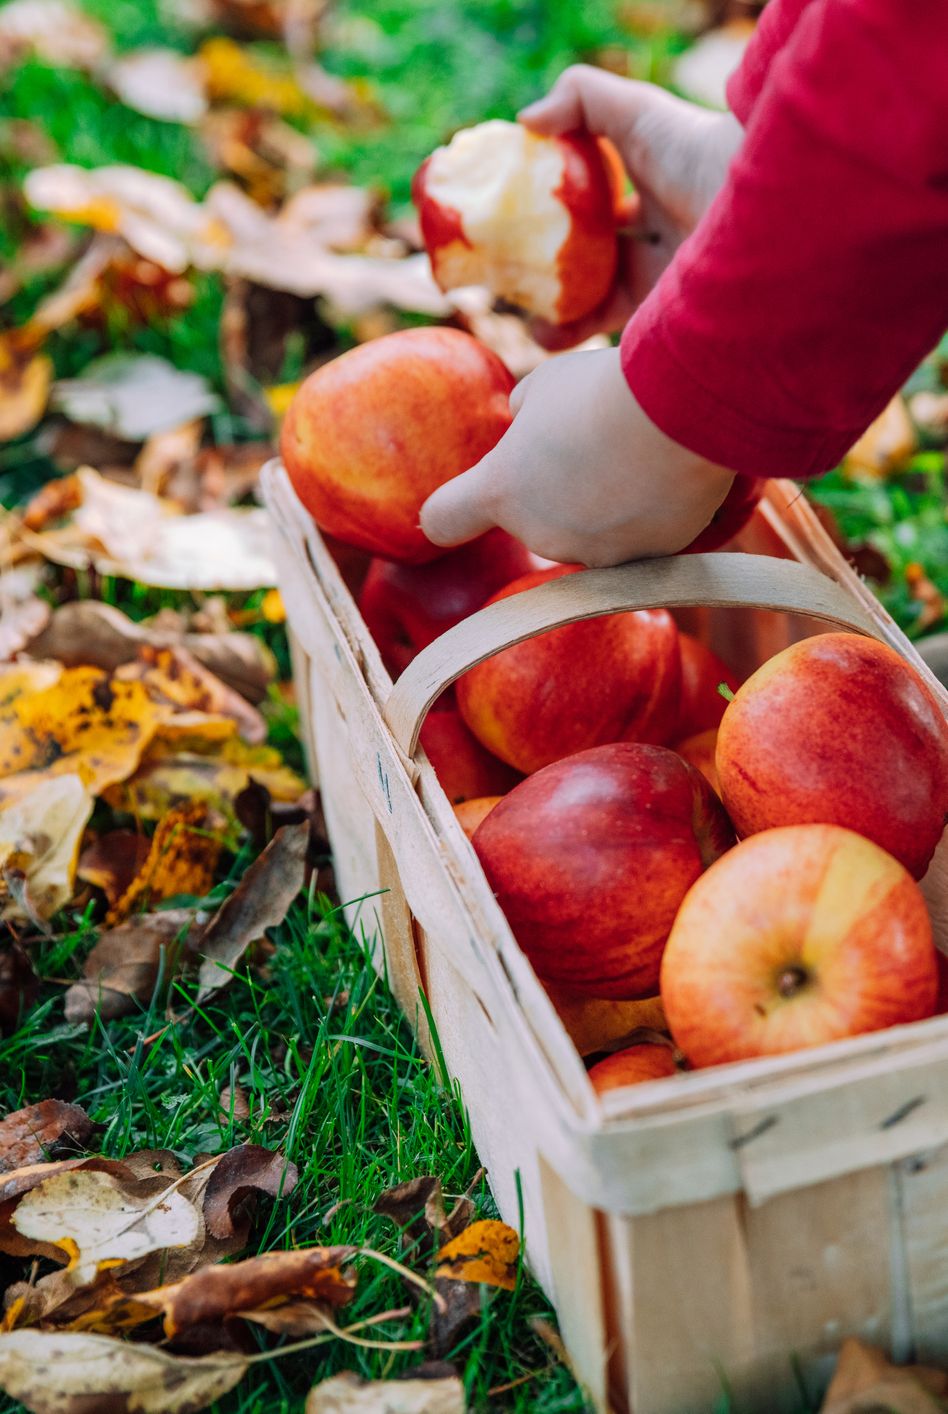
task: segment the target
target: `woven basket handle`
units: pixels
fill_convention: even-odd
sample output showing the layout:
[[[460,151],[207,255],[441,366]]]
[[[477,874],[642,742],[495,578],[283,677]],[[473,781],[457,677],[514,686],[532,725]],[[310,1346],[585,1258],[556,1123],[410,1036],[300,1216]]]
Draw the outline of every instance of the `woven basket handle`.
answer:
[[[472,667],[508,647],[559,626],[620,611],[693,606],[750,606],[803,614],[835,626],[878,637],[880,631],[850,594],[819,571],[794,561],[741,553],[709,553],[642,561],[613,568],[584,571],[554,579],[482,609],[441,636],[416,656],[394,685],[383,712],[399,748],[411,759],[428,710],[444,689]]]

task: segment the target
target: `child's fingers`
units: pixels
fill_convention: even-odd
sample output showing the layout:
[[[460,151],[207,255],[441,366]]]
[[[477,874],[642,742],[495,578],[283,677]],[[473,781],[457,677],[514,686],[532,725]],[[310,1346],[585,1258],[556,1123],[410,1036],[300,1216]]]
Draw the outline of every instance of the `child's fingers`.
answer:
[[[461,544],[474,539],[494,527],[497,523],[489,507],[490,454],[480,463],[444,484],[430,496],[421,508],[420,523],[424,533],[434,544],[445,547]]]
[[[595,135],[609,137],[622,153],[623,144],[638,117],[655,103],[659,91],[649,84],[625,79],[589,65],[576,65],[566,69],[546,96],[520,111],[518,119],[535,131],[549,135],[556,135],[582,128]]]

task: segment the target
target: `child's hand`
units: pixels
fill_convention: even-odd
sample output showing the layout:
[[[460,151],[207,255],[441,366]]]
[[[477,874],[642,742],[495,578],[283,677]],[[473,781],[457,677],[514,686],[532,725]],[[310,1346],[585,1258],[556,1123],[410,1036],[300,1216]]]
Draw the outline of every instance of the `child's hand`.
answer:
[[[519,119],[536,132],[557,135],[580,129],[609,138],[620,154],[636,190],[628,205],[626,233],[621,237],[619,273],[615,289],[600,308],[573,325],[555,326],[536,319],[531,324],[531,333],[548,349],[566,348],[597,332],[611,332],[622,327],[670,262],[678,246],[691,233],[722,184],[731,158],[741,143],[743,131],[731,114],[713,113],[679,99],[650,84],[621,78],[590,66],[578,65],[565,70],[548,95],[520,112]]]
[[[474,467],[440,487],[423,505],[420,524],[434,543],[446,546],[468,541],[498,524],[537,553],[555,560],[601,566],[675,552],[685,547],[704,529],[727,494],[734,474],[699,458],[665,436],[636,403],[621,369],[618,349],[565,354],[541,365],[517,386],[510,399],[515,421],[493,450]]]

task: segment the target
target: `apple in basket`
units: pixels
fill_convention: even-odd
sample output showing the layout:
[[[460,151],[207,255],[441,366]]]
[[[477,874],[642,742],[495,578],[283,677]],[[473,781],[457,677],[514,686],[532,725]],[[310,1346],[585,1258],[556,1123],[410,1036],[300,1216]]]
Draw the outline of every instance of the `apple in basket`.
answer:
[[[661,1032],[668,1030],[660,996],[632,999],[598,998],[576,996],[547,982],[545,989],[564,1027],[580,1054],[584,1056],[599,1052],[629,1036],[631,1032],[644,1028]]]
[[[502,436],[512,420],[507,401],[515,380],[498,357],[466,333],[448,327],[406,329],[358,346],[319,368],[305,380],[291,402],[281,432],[280,451],[295,492],[322,529],[342,541],[381,556],[410,563],[432,560],[445,552],[426,539],[419,526],[420,507],[433,491],[480,460]]]
[[[715,727],[673,743],[673,749],[686,761],[700,771],[718,795],[720,795],[720,784],[716,767],[716,746],[718,733]]]
[[[939,979],[930,921],[921,891],[901,863],[861,835],[832,824],[807,824],[768,830],[746,839],[707,870],[688,891],[671,932],[661,965],[661,993],[671,1034],[690,1063],[697,1067],[789,1052],[927,1017],[934,1013]]]
[[[616,201],[619,195],[614,167],[596,139],[580,132],[554,138],[535,134],[519,123],[492,120],[458,132],[448,145],[436,149],[415,174],[412,192],[435,279],[444,291],[467,285],[486,285],[492,293],[553,324],[576,321],[599,305],[612,287],[617,267]]]
[[[662,951],[682,898],[704,869],[733,844],[734,836],[719,800],[699,772],[665,747],[622,742],[592,748],[545,767],[521,783],[493,808],[475,832],[473,844],[487,878],[518,941],[541,980],[576,995],[599,998],[649,997],[655,995]]]
[[[449,801],[455,805],[470,799],[503,795],[521,779],[520,775],[485,749],[473,736],[453,705],[433,709],[426,719],[420,734],[420,742]]]
[[[815,822],[840,825],[866,836],[901,861],[916,879],[924,875],[943,830],[948,809],[948,726],[937,701],[918,673],[889,647],[869,638],[837,632],[816,635],[792,645],[769,660],[745,682],[725,711],[719,728],[716,761],[724,803],[740,836],[777,826]]]
[[[439,559],[422,565],[405,565],[381,559],[371,561],[359,599],[359,608],[390,672],[397,677],[418,652],[450,628],[475,612],[496,592],[515,579],[546,564],[503,530],[495,529],[467,544],[443,554]]]
[[[740,681],[723,660],[698,639],[683,631],[679,636],[682,671],[680,706],[676,734],[681,740],[717,726],[723,716],[728,699],[718,691],[719,685],[724,683],[731,693],[736,693]]]
[[[461,714],[475,735],[492,753],[527,774],[579,750],[618,740],[666,741],[675,731],[681,670],[677,626],[666,610],[647,610],[608,615],[562,626],[503,650],[467,672],[455,686]],[[576,567],[557,566],[519,578],[491,598],[490,604],[575,571]]]
[[[499,794],[479,797],[471,798],[461,801],[454,806],[454,812],[464,832],[471,840],[477,828],[503,796]]]
[[[674,1051],[671,1045],[658,1040],[632,1045],[609,1056],[592,1066],[589,1071],[589,1079],[597,1093],[602,1094],[610,1090],[672,1075],[678,1072]]]

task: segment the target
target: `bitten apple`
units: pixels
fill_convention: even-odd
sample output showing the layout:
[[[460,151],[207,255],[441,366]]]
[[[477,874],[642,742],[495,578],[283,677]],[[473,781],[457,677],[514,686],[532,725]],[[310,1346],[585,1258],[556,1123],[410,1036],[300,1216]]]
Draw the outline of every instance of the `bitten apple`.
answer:
[[[380,559],[371,561],[359,599],[359,608],[390,672],[397,677],[417,653],[451,627],[474,613],[496,592],[511,581],[539,568],[543,563],[505,531],[496,528],[476,540],[424,565],[406,565]]]
[[[495,354],[467,334],[452,328],[431,327],[399,331],[354,348],[312,373],[296,393],[287,412],[281,435],[281,455],[296,493],[321,528],[346,543],[381,556],[413,564],[431,560],[445,552],[426,539],[419,526],[420,507],[435,489],[480,461],[506,431],[511,421],[508,400],[514,378]]]
[[[589,1078],[598,1095],[614,1089],[672,1075],[678,1071],[672,1047],[656,1042],[636,1044],[607,1057],[590,1068]]]
[[[519,771],[529,773],[573,753],[595,745],[624,740],[664,742],[675,732],[681,669],[677,626],[666,610],[649,610],[604,616],[560,627],[506,649],[468,671],[456,684],[457,701],[464,720],[484,746]],[[557,566],[519,578],[491,598],[490,604],[574,571],[577,567]]]
[[[458,132],[447,146],[437,148],[416,173],[412,192],[435,279],[443,290],[477,284],[528,312],[557,324],[578,320],[602,302],[613,284],[617,266],[616,190],[614,172],[595,139],[581,132],[557,137],[539,136],[518,123],[492,120]]]
[[[681,692],[677,736],[683,739],[717,726],[723,716],[728,700],[717,690],[723,682],[731,693],[736,693],[740,681],[723,661],[705,645],[692,635],[683,632],[679,635],[682,670]]]
[[[733,843],[733,835],[722,806],[700,773],[666,748],[636,743],[618,743],[591,748],[546,767],[519,784],[489,814],[474,834],[474,848],[515,936],[541,979],[575,995],[598,998],[635,998],[655,995],[662,949],[683,896],[704,869]]]
[[[461,801],[454,806],[454,812],[462,828],[469,839],[473,839],[473,835],[478,827],[494,807],[503,798],[500,794],[467,799]]]
[[[723,800],[740,836],[777,826],[815,822],[840,825],[866,836],[898,858],[916,879],[924,874],[943,829],[948,809],[948,728],[938,704],[918,673],[887,645],[852,634],[826,632],[798,642],[770,659],[745,682],[725,711],[719,729],[716,758]]]
[[[921,891],[901,864],[868,839],[834,825],[809,824],[769,830],[747,839],[714,865],[691,887],[677,915],[661,965],[661,992],[671,1033],[688,1060],[697,1067],[792,1051],[930,1016],[934,1012],[938,981],[931,926]]]
[[[470,733],[456,709],[443,707],[430,712],[420,733],[420,742],[449,801],[455,805],[463,801],[482,797],[503,795],[521,779],[518,773],[487,751]]]

